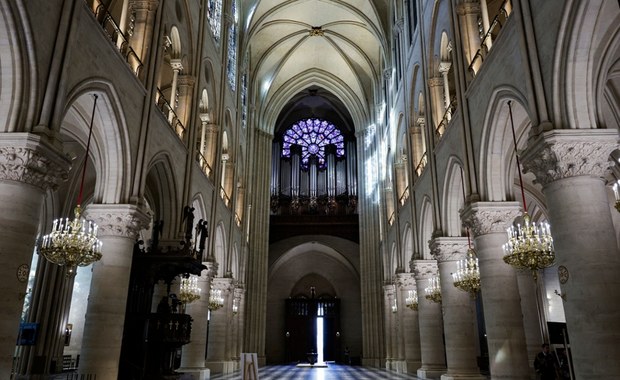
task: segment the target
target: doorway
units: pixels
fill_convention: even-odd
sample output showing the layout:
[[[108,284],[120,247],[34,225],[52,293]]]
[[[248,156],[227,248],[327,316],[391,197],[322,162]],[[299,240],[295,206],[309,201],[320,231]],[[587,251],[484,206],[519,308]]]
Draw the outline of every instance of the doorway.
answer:
[[[286,362],[306,363],[312,360],[311,355],[316,355],[315,361],[320,362],[339,361],[340,345],[340,322],[340,299],[318,299],[294,298],[286,300]]]

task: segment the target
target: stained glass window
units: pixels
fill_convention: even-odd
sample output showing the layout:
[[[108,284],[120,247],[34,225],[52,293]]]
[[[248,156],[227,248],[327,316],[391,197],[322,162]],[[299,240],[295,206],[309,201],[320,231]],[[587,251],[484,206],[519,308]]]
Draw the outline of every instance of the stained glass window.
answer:
[[[228,37],[227,68],[227,73],[229,84],[233,91],[235,90],[237,70],[237,27],[238,17],[237,10],[236,1],[232,1],[232,9],[233,21],[230,26]]]
[[[344,138],[338,128],[331,123],[327,121],[315,118],[310,118],[301,120],[292,125],[285,133],[283,137],[282,154],[285,157],[290,157],[291,153],[291,146],[296,145],[301,146],[301,167],[307,169],[309,166],[309,161],[312,156],[317,157],[319,168],[326,168],[326,158],[325,147],[328,145],[334,145],[336,149],[336,157],[343,157],[345,153],[344,144]]]
[[[219,43],[221,31],[221,20],[222,0],[208,0],[208,17],[211,31],[214,39],[216,43]]]

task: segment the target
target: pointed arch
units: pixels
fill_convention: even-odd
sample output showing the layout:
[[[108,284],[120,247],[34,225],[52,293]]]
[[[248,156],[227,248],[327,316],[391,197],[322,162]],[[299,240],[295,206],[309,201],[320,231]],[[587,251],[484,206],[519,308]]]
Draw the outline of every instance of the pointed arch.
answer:
[[[433,210],[431,201],[429,197],[425,195],[423,198],[422,203],[419,220],[420,220],[419,230],[420,242],[420,247],[421,259],[432,259],[431,253],[428,242],[432,239],[432,234],[434,229],[433,218]]]

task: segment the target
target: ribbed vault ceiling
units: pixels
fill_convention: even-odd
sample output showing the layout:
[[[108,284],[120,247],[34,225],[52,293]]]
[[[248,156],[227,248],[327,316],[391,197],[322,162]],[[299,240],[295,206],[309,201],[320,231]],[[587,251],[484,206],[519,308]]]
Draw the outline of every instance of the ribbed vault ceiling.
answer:
[[[387,7],[384,1],[357,0],[351,1],[329,0],[259,0],[249,7],[247,26],[252,78],[257,90],[257,109],[266,129],[272,132],[279,111],[300,92],[313,86],[325,89],[338,98],[351,114],[354,122],[361,122],[368,118],[381,74],[385,48],[384,29]]]

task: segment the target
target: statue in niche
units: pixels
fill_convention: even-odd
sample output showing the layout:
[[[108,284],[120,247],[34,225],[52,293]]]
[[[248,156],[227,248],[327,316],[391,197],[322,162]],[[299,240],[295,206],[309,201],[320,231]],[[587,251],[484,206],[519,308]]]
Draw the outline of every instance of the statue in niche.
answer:
[[[186,242],[190,242],[192,239],[193,234],[192,231],[194,227],[193,223],[194,219],[194,213],[195,207],[185,206],[183,214],[183,220],[185,223],[185,235],[184,237]]]

